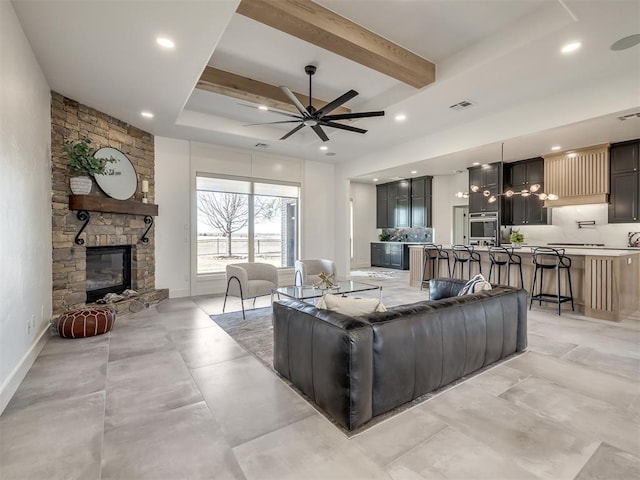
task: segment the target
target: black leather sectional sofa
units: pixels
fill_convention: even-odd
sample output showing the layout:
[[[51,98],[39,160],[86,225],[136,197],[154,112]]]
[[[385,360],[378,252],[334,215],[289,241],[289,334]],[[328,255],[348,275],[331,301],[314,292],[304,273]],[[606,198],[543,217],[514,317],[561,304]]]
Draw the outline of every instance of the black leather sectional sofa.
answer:
[[[277,371],[289,380],[344,428],[353,430],[379,415],[526,348],[527,342],[527,319],[526,294],[524,290],[503,286],[481,293],[456,297],[465,282],[451,279],[430,280],[430,300],[391,308],[387,312],[351,317],[326,310],[318,310],[313,305],[296,301],[278,301],[273,304],[274,336],[274,365]]]

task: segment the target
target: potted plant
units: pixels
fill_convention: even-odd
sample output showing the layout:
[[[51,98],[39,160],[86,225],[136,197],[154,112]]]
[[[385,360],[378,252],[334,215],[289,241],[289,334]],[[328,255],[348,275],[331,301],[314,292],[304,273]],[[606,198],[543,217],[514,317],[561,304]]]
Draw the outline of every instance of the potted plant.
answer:
[[[524,241],[524,235],[518,230],[513,230],[509,238],[511,243],[514,248],[519,248]]]
[[[108,163],[114,162],[115,158],[97,158],[93,156],[95,149],[91,147],[92,140],[85,136],[76,142],[68,140],[65,144],[64,150],[70,160],[70,168],[79,175],[70,178],[70,185],[72,192],[77,195],[85,195],[90,193],[92,185],[92,181],[90,177],[96,174],[104,174]]]

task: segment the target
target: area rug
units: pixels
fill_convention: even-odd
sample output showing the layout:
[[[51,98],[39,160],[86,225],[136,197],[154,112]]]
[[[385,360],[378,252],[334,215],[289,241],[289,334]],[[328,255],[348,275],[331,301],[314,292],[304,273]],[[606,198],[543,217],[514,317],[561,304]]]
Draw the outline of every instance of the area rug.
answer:
[[[357,279],[363,277],[381,279],[393,279],[395,272],[391,271],[351,271],[350,274],[351,279]]]
[[[497,366],[525,352],[520,352],[510,356],[498,362],[473,373],[437,390],[430,392],[373,419],[366,424],[356,429],[349,431],[344,428],[327,415],[314,404],[311,399],[297,388],[287,379],[281,376],[273,367],[273,336],[272,313],[271,307],[265,307],[245,311],[246,319],[243,319],[241,311],[209,316],[217,324],[244,348],[268,368],[272,370],[280,379],[294,390],[348,437],[353,437],[386,420],[445,392],[451,388]]]

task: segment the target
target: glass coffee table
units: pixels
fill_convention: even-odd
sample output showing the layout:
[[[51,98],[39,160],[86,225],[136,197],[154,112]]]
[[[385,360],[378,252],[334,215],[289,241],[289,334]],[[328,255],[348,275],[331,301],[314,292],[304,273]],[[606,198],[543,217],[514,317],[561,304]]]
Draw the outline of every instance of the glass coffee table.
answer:
[[[381,297],[382,287],[375,285],[349,280],[335,282],[336,286],[329,288],[319,288],[312,285],[296,286],[287,286],[279,287],[273,290],[273,294],[279,298],[282,296],[302,301],[306,301],[322,297],[327,294],[341,294],[345,296],[348,294],[367,291],[378,290]]]

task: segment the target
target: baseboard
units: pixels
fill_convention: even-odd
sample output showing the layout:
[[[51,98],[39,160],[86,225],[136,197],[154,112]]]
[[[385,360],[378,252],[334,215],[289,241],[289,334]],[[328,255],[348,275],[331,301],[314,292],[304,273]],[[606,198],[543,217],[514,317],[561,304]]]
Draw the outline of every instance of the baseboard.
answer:
[[[38,356],[44,347],[49,338],[50,326],[47,324],[37,338],[5,381],[0,387],[0,416],[4,410],[22,382]]]
[[[174,298],[189,297],[190,295],[190,291],[187,287],[187,289],[170,289],[169,292],[169,298]]]

